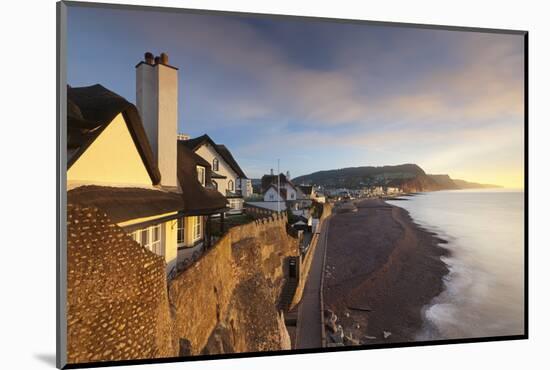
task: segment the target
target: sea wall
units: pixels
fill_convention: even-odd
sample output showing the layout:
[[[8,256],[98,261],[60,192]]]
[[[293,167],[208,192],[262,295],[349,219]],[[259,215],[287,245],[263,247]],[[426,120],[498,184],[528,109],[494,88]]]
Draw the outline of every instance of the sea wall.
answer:
[[[286,233],[286,215],[276,215],[233,228],[191,268],[183,272],[169,283],[169,291],[172,313],[174,318],[173,333],[173,341],[180,355],[208,354],[290,349],[290,341],[284,325],[284,319],[276,308],[287,272],[286,262],[288,256],[296,256],[299,252],[298,241]]]
[[[180,355],[188,355],[290,349],[290,339],[277,305],[287,272],[287,257],[299,255],[298,240],[286,234],[286,215],[276,215],[232,228],[198,261],[167,284],[164,260],[139,245],[120,228],[112,223],[103,212],[94,208],[68,205],[68,299],[67,304],[68,320],[67,335],[69,364],[114,360],[172,357]]]

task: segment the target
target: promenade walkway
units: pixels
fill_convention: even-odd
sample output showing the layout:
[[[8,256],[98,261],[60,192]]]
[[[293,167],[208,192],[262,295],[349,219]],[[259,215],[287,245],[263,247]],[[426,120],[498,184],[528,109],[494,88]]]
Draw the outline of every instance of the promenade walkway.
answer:
[[[330,215],[322,224],[318,241],[314,254],[311,266],[304,290],[301,302],[299,306],[297,318],[297,333],[296,348],[300,349],[309,348],[322,348],[321,335],[321,310],[320,295],[322,271],[324,267],[324,258],[327,245],[327,236],[330,219]]]

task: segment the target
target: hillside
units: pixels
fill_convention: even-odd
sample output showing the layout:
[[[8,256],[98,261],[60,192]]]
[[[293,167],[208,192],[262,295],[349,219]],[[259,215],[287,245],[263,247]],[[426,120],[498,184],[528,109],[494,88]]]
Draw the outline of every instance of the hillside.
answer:
[[[459,189],[482,188],[499,187],[494,185],[472,183],[464,180],[456,180],[445,174],[438,174],[434,175],[428,174],[419,166],[415,164],[402,164],[404,165],[386,166],[381,166],[377,167],[371,166],[345,168],[333,170],[320,171],[292,179],[293,183],[298,184],[304,184],[319,185],[326,188],[339,188],[358,189],[371,186],[393,186],[402,188],[406,192],[411,192],[441,190]]]
[[[461,189],[466,189],[487,188],[500,188],[502,187],[498,185],[486,184],[482,184],[473,182],[469,182],[464,180],[457,179],[453,179],[454,183]]]
[[[291,180],[296,184],[313,184],[328,187],[360,188],[366,186],[382,184],[386,185],[393,180],[399,180],[412,179],[426,176],[426,173],[418,166],[414,164],[402,164],[404,165],[374,167],[370,166],[345,168],[333,170],[320,171],[308,175],[297,177]]]

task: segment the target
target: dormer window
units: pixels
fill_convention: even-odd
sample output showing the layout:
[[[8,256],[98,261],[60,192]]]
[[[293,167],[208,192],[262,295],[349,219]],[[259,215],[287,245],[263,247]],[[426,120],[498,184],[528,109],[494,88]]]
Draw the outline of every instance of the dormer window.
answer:
[[[204,187],[206,178],[205,180],[206,171],[205,167],[199,166],[196,167],[197,171],[198,180]]]
[[[212,167],[213,171],[218,171],[219,169],[219,162],[217,158],[214,158],[212,163]]]

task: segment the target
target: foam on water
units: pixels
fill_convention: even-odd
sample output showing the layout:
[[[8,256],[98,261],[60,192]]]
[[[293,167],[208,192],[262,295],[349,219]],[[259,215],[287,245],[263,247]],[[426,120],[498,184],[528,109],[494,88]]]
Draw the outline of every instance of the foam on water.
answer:
[[[417,340],[451,339],[524,334],[524,208],[522,191],[469,191],[446,191],[426,193],[408,198],[408,201],[389,201],[388,203],[407,209],[415,222],[425,228],[436,233],[449,243],[441,245],[451,251],[450,256],[441,258],[449,266],[449,274],[444,277],[444,291],[423,309],[424,326],[417,336]]]

